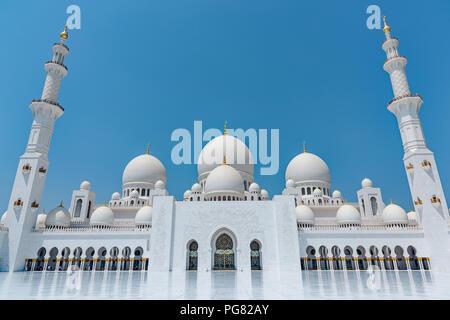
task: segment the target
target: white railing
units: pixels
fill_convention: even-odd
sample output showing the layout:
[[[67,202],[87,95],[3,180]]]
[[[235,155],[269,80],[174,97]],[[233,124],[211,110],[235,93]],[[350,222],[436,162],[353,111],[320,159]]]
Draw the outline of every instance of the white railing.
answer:
[[[316,225],[309,227],[299,227],[299,231],[308,233],[319,232],[330,232],[328,231],[337,232],[345,232],[343,233],[352,232],[421,232],[423,231],[422,227],[416,225],[400,226],[369,225],[355,226],[345,227],[341,227],[337,225]]]
[[[140,228],[133,226],[114,226],[112,227],[53,227],[42,229],[33,229],[33,232],[38,233],[91,233],[114,232],[138,232],[140,233],[145,232],[149,232],[151,229],[151,227],[144,228]]]

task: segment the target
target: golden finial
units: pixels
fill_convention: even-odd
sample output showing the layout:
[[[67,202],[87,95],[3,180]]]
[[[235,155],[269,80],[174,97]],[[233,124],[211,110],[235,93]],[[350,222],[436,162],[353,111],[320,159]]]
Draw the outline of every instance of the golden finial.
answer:
[[[146,154],[149,155],[149,144],[147,144],[147,149]]]
[[[60,203],[59,207],[63,207],[63,202],[61,200]]]
[[[146,205],[149,206],[149,201],[148,199]]]
[[[227,121],[225,121],[224,130],[224,134],[222,135],[227,135]]]
[[[223,161],[222,165],[227,165],[226,159],[226,155],[223,156]]]
[[[67,39],[68,37],[67,28],[67,24],[66,24],[64,29],[62,33],[61,31],[60,37],[64,39]]]
[[[384,27],[383,30],[384,33],[389,32],[391,31],[390,25],[389,27],[386,22],[386,18],[387,17],[383,16]]]
[[[390,204],[393,204],[392,199],[391,197],[390,200]]]
[[[43,209],[42,214],[44,214],[45,216],[46,212],[45,214],[45,209]]]
[[[106,202],[105,200],[103,206],[107,207],[106,206]]]
[[[303,153],[306,153],[306,143],[307,142],[303,141]]]
[[[345,204],[348,204],[347,198],[345,201]]]

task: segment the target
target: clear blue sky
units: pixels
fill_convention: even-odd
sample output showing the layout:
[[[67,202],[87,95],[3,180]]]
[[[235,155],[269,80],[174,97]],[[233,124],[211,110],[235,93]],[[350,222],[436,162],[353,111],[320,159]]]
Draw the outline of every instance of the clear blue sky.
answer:
[[[123,168],[132,158],[145,152],[148,141],[152,153],[164,163],[168,176],[168,190],[178,198],[196,181],[196,165],[175,165],[170,162],[171,132],[177,128],[193,129],[193,120],[202,120],[204,128],[221,128],[225,119],[231,128],[280,128],[280,172],[274,176],[254,176],[255,180],[272,195],[281,193],[284,183],[284,171],[289,161],[301,151],[302,141],[306,139],[309,151],[322,157],[331,170],[333,189],[339,189],[348,201],[354,201],[362,179],[367,176],[381,189],[386,203],[391,198],[409,211],[411,199],[402,161],[403,151],[395,117],[385,107],[393,96],[388,76],[381,67],[386,57],[380,46],[385,36],[380,30],[368,30],[366,8],[373,3],[379,5],[392,28],[392,34],[400,39],[400,53],[408,58],[407,73],[412,92],[421,94],[425,102],[420,113],[428,145],[435,153],[445,191],[448,195],[450,172],[450,158],[448,121],[450,117],[450,1],[259,1],[240,0],[76,1],[0,1],[0,38],[2,42],[0,53],[0,116],[3,120],[0,129],[0,207],[6,210],[19,158],[24,151],[32,121],[32,114],[28,107],[32,99],[40,97],[45,77],[43,63],[51,59],[51,45],[57,41],[67,17],[66,9],[71,3],[80,6],[82,14],[81,30],[72,30],[67,43],[71,52],[65,60],[70,72],[63,81],[59,101],[67,111],[56,123],[49,157],[51,162],[41,205],[49,211],[62,200],[68,206],[72,192],[83,180],[88,179],[97,195],[97,203],[108,200],[114,191],[120,191]]]

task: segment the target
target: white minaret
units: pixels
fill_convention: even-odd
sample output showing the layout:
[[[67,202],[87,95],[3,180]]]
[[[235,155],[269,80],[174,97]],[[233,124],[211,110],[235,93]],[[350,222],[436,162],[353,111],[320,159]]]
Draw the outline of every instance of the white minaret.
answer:
[[[67,68],[63,63],[69,51],[64,43],[68,36],[66,26],[60,37],[60,42],[53,45],[53,59],[45,63],[44,68],[47,74],[41,99],[33,100],[30,106],[34,119],[25,153],[20,158],[19,163],[8,207],[6,223],[9,229],[9,268],[2,264],[1,269],[7,268],[11,271],[23,270],[27,254],[33,254],[26,251],[30,233],[35,225],[49,164],[48,153],[55,120],[64,113],[64,109],[58,104],[57,100],[62,79],[67,73]]]
[[[423,225],[427,240],[430,244],[431,252],[438,249],[433,255],[431,263],[441,260],[443,264],[435,263],[444,266],[444,259],[450,258],[450,251],[438,245],[442,240],[448,238],[447,221],[449,217],[449,212],[433,153],[429,150],[425,140],[419,115],[419,110],[424,100],[417,94],[411,94],[405,71],[407,60],[404,56],[399,56],[398,51],[399,40],[390,35],[391,28],[386,24],[386,20],[384,17],[384,31],[386,39],[381,46],[388,56],[383,66],[384,70],[389,73],[395,98],[388,103],[388,109],[396,116],[398,123],[405,153],[403,159],[412,197],[419,221]]]

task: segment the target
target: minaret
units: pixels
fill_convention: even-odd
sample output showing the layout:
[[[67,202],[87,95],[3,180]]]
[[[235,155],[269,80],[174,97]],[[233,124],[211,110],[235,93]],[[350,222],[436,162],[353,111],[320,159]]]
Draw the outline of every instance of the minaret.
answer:
[[[384,31],[386,38],[382,45],[382,49],[386,52],[387,58],[383,66],[384,70],[389,73],[393,89],[394,97],[387,105],[388,109],[396,116],[405,153],[403,159],[412,197],[419,221],[423,225],[427,240],[435,246],[440,241],[448,241],[447,221],[449,217],[449,213],[433,152],[428,149],[419,116],[419,110],[424,100],[417,94],[411,94],[405,71],[407,60],[404,56],[398,54],[399,39],[391,37],[391,28],[386,24],[386,20],[384,17]],[[441,250],[439,254],[434,255],[435,261],[445,256],[450,257],[450,252],[445,252]]]
[[[23,270],[25,261],[26,255],[35,256],[35,252],[27,252],[27,244],[30,234],[36,223],[37,214],[43,191],[49,164],[48,155],[55,120],[64,113],[63,107],[58,104],[57,100],[62,79],[67,73],[67,67],[63,64],[69,50],[64,43],[68,37],[67,26],[60,35],[60,42],[53,45],[53,59],[45,63],[44,68],[47,74],[41,99],[33,100],[30,107],[34,117],[27,146],[25,152],[20,158],[8,207],[7,216],[7,225],[9,229],[9,271]],[[1,269],[5,268],[3,263]]]

